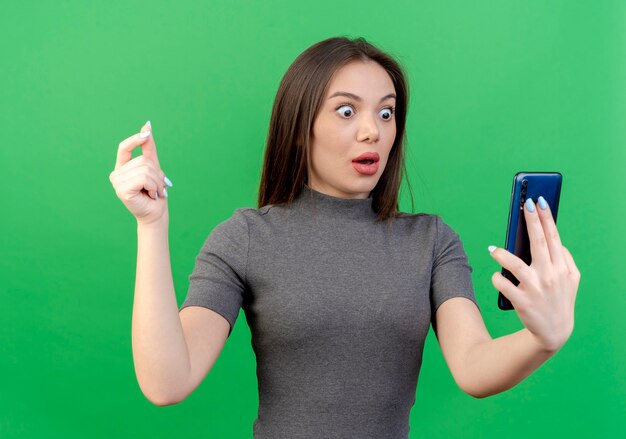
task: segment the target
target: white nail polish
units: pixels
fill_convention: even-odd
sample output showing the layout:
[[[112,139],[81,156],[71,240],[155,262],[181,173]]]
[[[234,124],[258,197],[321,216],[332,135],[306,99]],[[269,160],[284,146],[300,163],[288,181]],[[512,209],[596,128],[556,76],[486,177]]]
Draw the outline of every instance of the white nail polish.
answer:
[[[149,137],[151,133],[150,131],[145,131],[147,132],[142,132],[139,137],[140,137],[141,140],[145,139]]]
[[[497,247],[492,245],[491,245],[487,247],[489,248],[488,249],[490,253],[494,251]]]
[[[151,122],[148,120],[146,123],[149,127],[150,129],[151,127]]]
[[[163,188],[163,193],[166,198],[168,197],[168,194],[166,188]]]

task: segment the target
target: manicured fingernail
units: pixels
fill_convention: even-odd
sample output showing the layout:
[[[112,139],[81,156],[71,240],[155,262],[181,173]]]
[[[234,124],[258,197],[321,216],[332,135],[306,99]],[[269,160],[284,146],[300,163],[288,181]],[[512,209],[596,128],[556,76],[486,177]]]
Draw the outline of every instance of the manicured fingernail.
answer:
[[[148,138],[150,135],[150,131],[144,131],[146,132],[142,132],[139,137],[143,140],[144,139]]]
[[[146,123],[151,130],[151,122],[148,120]]]
[[[168,197],[168,194],[166,188],[163,188],[163,193],[166,198]]]
[[[525,203],[527,208],[529,212],[534,212],[535,210],[535,206],[533,201],[532,198],[528,198]]]
[[[547,203],[545,199],[541,196],[538,199],[538,203],[540,208],[543,210],[545,210],[547,207]]]
[[[490,253],[494,251],[497,247],[492,245],[491,245],[487,247],[489,248],[488,249]]]
[[[173,183],[166,177],[164,177],[164,183],[170,187],[174,186],[173,185]]]
[[[159,190],[155,191],[155,200],[158,200],[158,191]]]

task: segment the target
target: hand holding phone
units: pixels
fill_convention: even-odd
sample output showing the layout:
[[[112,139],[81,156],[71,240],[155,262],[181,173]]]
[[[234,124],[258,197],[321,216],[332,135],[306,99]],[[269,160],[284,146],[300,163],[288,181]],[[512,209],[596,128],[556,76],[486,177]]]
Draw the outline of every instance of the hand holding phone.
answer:
[[[500,292],[499,305],[501,309],[515,309],[528,334],[542,350],[554,352],[560,348],[570,336],[573,329],[575,301],[580,278],[580,274],[570,252],[562,245],[548,198],[558,207],[558,194],[560,190],[560,173],[520,173],[515,176],[507,237],[507,249],[490,247],[491,256],[503,267],[502,273],[496,272],[492,277],[493,286]],[[547,178],[556,178],[543,185],[537,183],[536,176],[545,183]],[[511,304],[510,308],[506,307],[507,302]]]
[[[505,244],[507,250],[520,258],[529,266],[532,262],[529,238],[523,210],[524,204],[529,197],[536,204],[540,195],[544,198],[550,207],[555,224],[558,210],[562,181],[562,175],[557,172],[546,173],[540,172],[519,172],[514,176]],[[499,291],[498,302],[499,309],[510,310],[514,309],[513,304]],[[504,267],[501,274],[517,286],[520,281]]]

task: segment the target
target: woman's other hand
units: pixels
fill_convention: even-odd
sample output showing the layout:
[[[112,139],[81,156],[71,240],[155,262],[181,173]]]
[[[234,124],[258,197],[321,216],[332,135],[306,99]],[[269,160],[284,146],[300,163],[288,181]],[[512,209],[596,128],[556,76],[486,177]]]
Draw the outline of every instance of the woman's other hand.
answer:
[[[140,132],[122,141],[119,145],[115,167],[109,178],[119,198],[128,209],[136,218],[138,223],[149,224],[167,218],[167,191],[165,186],[172,186],[171,182],[166,178],[160,166],[150,123],[148,122],[142,127]],[[140,145],[142,149],[142,155],[132,159],[132,150]]]
[[[490,252],[493,258],[509,271],[521,282],[516,287],[498,271],[492,275],[492,284],[512,303],[522,322],[538,343],[547,350],[555,352],[565,343],[573,331],[575,302],[580,278],[580,274],[570,253],[562,244],[550,208],[541,196],[536,207],[531,198],[525,202],[524,211],[530,241],[532,262],[530,266],[518,257],[504,249],[490,246]]]

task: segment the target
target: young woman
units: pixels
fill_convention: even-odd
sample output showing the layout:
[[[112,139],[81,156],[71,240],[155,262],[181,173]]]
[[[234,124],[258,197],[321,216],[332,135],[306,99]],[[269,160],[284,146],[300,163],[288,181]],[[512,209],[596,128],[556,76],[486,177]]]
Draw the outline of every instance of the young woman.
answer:
[[[279,87],[271,119],[257,209],[239,209],[210,233],[196,261],[186,299],[179,310],[171,276],[168,241],[167,179],[161,169],[149,123],[119,145],[116,167],[110,178],[118,196],[138,220],[138,257],[131,343],[139,385],[148,399],[159,406],[184,401],[213,367],[242,307],[251,330],[256,357],[260,402],[254,433],[256,438],[303,437],[351,437],[360,438],[407,437],[425,337],[431,322],[448,365],[459,387],[472,396],[483,397],[512,388],[563,346],[573,330],[575,300],[580,276],[570,253],[562,245],[549,208],[541,198],[537,209],[531,200],[524,207],[534,262],[529,266],[503,249],[490,247],[491,255],[521,281],[517,287],[496,272],[491,281],[513,303],[525,329],[493,340],[485,327],[474,296],[469,263],[458,235],[436,215],[398,213],[398,193],[404,170],[404,139],[408,96],[404,73],[393,59],[362,39],[330,38],[307,49],[292,63]],[[131,150],[140,145],[144,155],[131,160]]]

